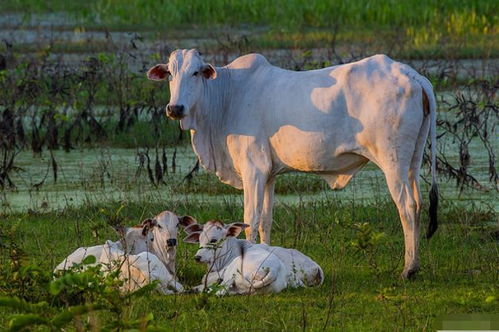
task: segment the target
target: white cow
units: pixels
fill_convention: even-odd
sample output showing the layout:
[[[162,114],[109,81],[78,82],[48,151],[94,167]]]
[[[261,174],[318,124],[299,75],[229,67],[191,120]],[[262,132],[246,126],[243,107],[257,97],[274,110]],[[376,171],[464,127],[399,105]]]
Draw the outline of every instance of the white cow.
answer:
[[[272,253],[262,248],[254,247],[250,242],[236,238],[243,229],[248,225],[240,223],[225,225],[218,221],[208,221],[204,226],[202,231],[192,232],[186,237],[185,241],[191,243],[199,243],[200,248],[194,258],[199,262],[207,265],[209,271],[202,277],[202,284],[196,287],[195,290],[202,291],[213,285],[219,285],[216,295],[235,294],[250,294],[277,293],[288,287],[288,271],[280,259]]]
[[[151,252],[159,258],[167,268],[172,275],[175,275],[175,263],[178,227],[186,227],[197,222],[192,217],[188,216],[180,217],[169,211],[163,211],[154,218],[146,219],[139,225],[128,227],[117,226],[115,229],[122,238],[114,244],[118,246],[128,254],[138,254],[146,251]],[[95,246],[78,248],[65,259],[54,269],[54,273],[70,268],[75,264],[79,264],[87,257],[92,255],[98,260],[102,253],[104,245],[97,245]]]
[[[431,236],[437,228],[436,213],[438,198],[435,174],[436,122],[436,102],[430,82],[407,65],[395,61],[384,55],[376,55],[353,63],[308,71],[291,71],[272,66],[262,55],[252,54],[239,57],[225,67],[215,67],[204,62],[196,50],[176,50],[170,56],[168,64],[158,64],[147,71],[148,78],[154,80],[170,79],[170,102],[167,107],[167,116],[180,120],[181,129],[191,129],[192,145],[203,166],[216,173],[220,180],[244,191],[244,221],[250,225],[246,232],[246,238],[255,243],[259,231],[262,243],[270,244],[270,235],[275,177],[279,174],[294,171],[314,173],[324,178],[333,189],[342,189],[367,162],[372,161],[384,172],[389,190],[399,212],[405,239],[405,264],[402,276],[406,279],[419,269],[418,253],[422,199],[419,187],[419,175],[425,142],[429,132],[431,137],[432,188],[430,194],[430,220],[427,237]]]
[[[157,256],[150,252],[145,251],[135,255],[131,254],[127,254],[122,250],[122,246],[112,241],[107,241],[103,246],[102,253],[98,261],[103,267],[105,272],[113,271],[119,269],[119,278],[124,282],[120,290],[126,292],[131,292],[139,289],[156,280],[160,281],[156,289],[163,294],[170,294],[174,292],[182,292],[183,288],[181,284],[177,282],[175,278]]]
[[[253,244],[249,242],[243,244],[246,251],[250,247],[253,249],[262,249],[277,256],[281,261],[287,270],[287,282],[289,287],[308,287],[321,285],[324,279],[324,274],[322,268],[313,260],[296,249],[292,249],[275,246],[270,246],[266,244]],[[183,230],[189,235],[196,232],[201,234],[204,228],[201,224],[193,223]],[[248,225],[243,223],[236,223],[233,225],[239,225],[247,229]],[[197,241],[196,236],[190,240]]]

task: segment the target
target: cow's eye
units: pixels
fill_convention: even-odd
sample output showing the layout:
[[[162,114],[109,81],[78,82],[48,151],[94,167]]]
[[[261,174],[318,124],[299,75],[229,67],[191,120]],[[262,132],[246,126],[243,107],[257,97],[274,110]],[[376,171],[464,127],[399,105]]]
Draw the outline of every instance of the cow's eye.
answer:
[[[199,72],[197,71],[193,73],[193,76],[197,76]]]
[[[211,238],[210,243],[217,243],[218,242],[217,239],[212,239]]]

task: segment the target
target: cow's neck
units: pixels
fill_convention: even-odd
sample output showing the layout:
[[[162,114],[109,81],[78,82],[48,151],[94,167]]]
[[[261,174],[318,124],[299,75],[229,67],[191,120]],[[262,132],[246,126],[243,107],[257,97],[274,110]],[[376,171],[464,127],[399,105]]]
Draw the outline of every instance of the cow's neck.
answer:
[[[158,257],[160,261],[162,261],[165,266],[172,275],[175,275],[175,265],[176,251],[175,247],[166,247],[160,243],[162,241],[152,241],[149,246],[151,249],[150,251]]]
[[[247,248],[248,242],[244,240],[237,239],[233,237],[228,237],[223,243],[221,247],[217,251],[215,254],[215,258],[211,272],[221,271],[227,267],[233,260],[242,255]]]
[[[230,119],[229,113],[230,95],[231,87],[230,70],[226,68],[217,68],[217,77],[215,80],[205,81],[204,91],[204,95],[193,111],[193,120],[191,132],[193,148],[203,166],[210,171],[214,172],[223,181],[231,184],[238,181],[237,176],[234,172],[232,162],[227,150],[227,145],[226,141],[227,133],[227,123]]]

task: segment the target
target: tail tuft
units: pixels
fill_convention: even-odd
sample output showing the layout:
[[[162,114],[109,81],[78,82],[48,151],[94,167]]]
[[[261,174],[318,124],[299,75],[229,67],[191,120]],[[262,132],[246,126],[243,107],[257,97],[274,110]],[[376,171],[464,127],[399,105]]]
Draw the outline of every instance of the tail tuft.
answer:
[[[438,203],[438,188],[436,184],[437,183],[433,183],[431,187],[430,193],[429,220],[428,228],[426,238],[429,239],[433,236],[438,227],[437,213]]]
[[[432,86],[429,80],[424,77],[418,76],[421,78],[420,82],[423,89],[423,111],[425,114],[430,116],[430,127],[429,131],[430,137],[431,167],[432,184],[430,192],[429,221],[426,238],[430,239],[438,228],[437,214],[438,202],[438,187],[436,179],[437,164],[436,147],[437,140],[436,131],[436,117],[437,107],[435,97]]]

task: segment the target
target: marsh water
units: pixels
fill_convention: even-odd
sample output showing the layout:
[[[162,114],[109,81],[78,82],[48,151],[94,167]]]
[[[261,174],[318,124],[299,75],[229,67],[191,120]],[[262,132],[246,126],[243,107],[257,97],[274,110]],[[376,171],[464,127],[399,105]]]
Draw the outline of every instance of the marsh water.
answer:
[[[76,207],[89,203],[100,203],[108,201],[120,201],[182,199],[209,201],[228,199],[242,203],[242,192],[233,192],[221,194],[209,194],[203,191],[207,186],[218,185],[215,175],[209,176],[201,168],[189,185],[184,178],[196,163],[196,158],[189,144],[176,148],[175,171],[172,167],[174,148],[167,149],[168,165],[168,174],[165,174],[164,183],[157,186],[152,185],[148,177],[146,166],[141,167],[140,149],[96,148],[74,150],[68,153],[63,151],[54,151],[53,155],[57,165],[57,183],[54,178],[51,155],[47,150],[38,156],[29,151],[22,151],[16,159],[16,165],[19,169],[12,178],[17,188],[4,190],[0,197],[0,211],[4,213],[30,210],[37,211],[56,210],[68,207]],[[276,202],[290,202],[298,200],[333,199],[364,201],[372,201],[387,199],[389,195],[382,173],[374,164],[370,163],[355,176],[347,187],[340,191],[332,191],[326,184],[318,190],[301,192],[293,189],[293,183],[315,175],[295,173],[281,175],[277,181],[287,181],[291,184],[287,193],[276,195]],[[450,201],[460,204],[485,204],[497,211],[499,206],[496,192],[488,182],[487,174],[488,164],[487,154],[482,150],[478,142],[473,142],[470,148],[472,160],[470,169],[472,174],[490,190],[486,192],[468,188],[460,193],[453,180],[440,176],[438,180],[443,200]],[[426,200],[429,188],[427,182],[421,181],[423,196]],[[450,144],[446,151],[450,155],[457,150]],[[426,166],[423,170],[424,178],[429,178]],[[155,153],[151,153],[151,161],[154,168]],[[196,178],[203,178],[203,183],[198,183]],[[180,186],[184,188],[181,192],[176,189]],[[457,154],[448,158],[458,158]],[[43,185],[39,183],[44,179]]]

